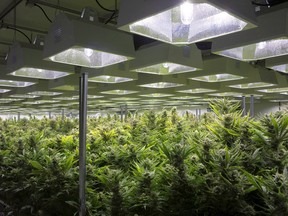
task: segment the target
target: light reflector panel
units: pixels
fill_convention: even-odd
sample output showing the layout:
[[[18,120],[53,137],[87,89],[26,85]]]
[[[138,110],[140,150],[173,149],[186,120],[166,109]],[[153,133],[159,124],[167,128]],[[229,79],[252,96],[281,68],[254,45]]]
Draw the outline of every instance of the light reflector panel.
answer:
[[[25,82],[21,81],[5,80],[0,80],[0,86],[15,87],[25,87],[30,86],[36,84],[33,82]]]
[[[200,81],[207,82],[218,82],[229,81],[243,79],[244,77],[236,75],[228,74],[224,73],[226,74],[218,74],[205,76],[195,77],[190,79]]]
[[[174,83],[166,82],[157,82],[159,83],[155,83],[140,85],[141,87],[152,88],[158,88],[160,89],[163,88],[161,89],[166,88],[171,88],[181,86],[183,86],[183,84]]]
[[[274,84],[262,82],[255,82],[253,83],[248,83],[242,84],[232,85],[228,86],[232,88],[243,89],[250,89],[254,88],[269,87],[276,85]]]
[[[148,37],[171,44],[189,44],[223,35],[230,34],[254,26],[254,25],[250,23],[255,23],[255,15],[251,4],[247,1],[237,1],[229,2],[221,0],[201,0],[192,1],[175,0],[171,1],[163,0],[156,0],[147,2],[146,0],[123,0],[121,2],[118,23],[119,28],[130,32]],[[231,12],[225,11],[231,9]]]

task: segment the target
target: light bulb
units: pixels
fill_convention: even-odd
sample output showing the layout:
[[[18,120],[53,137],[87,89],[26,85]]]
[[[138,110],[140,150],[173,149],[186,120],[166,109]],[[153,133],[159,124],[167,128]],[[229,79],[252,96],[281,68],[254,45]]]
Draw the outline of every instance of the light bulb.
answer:
[[[193,20],[193,4],[186,1],[187,2],[185,2],[180,6],[180,10],[181,22],[185,25],[190,25],[190,24]]]
[[[169,63],[163,63],[163,67],[165,68],[169,68]]]
[[[84,52],[87,57],[88,57],[92,56],[93,52],[93,50],[88,48],[84,48]]]
[[[258,47],[260,50],[264,49],[267,44],[265,41],[263,42],[258,43]]]

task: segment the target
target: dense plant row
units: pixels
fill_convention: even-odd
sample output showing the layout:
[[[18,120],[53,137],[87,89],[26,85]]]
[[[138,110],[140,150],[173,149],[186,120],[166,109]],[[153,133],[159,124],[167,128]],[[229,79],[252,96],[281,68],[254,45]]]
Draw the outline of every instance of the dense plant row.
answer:
[[[148,111],[143,114],[130,114],[124,123],[116,115],[103,118],[89,118],[87,142],[87,207],[90,215],[134,216],[203,215],[209,216],[224,215],[288,215],[288,172],[287,168],[288,116],[284,113],[266,115],[257,120],[242,117],[238,105],[225,100],[211,102],[212,113],[204,114],[200,120],[187,112],[183,117],[178,115],[176,109],[159,113]],[[8,215],[65,215],[70,216],[78,212],[78,124],[77,120],[23,119],[19,121],[9,120],[0,121],[0,210]]]

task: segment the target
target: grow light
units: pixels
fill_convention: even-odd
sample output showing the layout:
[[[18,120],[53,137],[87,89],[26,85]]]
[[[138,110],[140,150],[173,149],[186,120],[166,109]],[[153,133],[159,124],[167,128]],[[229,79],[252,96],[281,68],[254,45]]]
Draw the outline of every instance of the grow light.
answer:
[[[156,83],[152,83],[148,84],[140,85],[141,87],[154,88],[171,88],[181,86],[183,86],[183,84],[174,83],[166,82],[160,82]]]
[[[102,98],[105,96],[93,95],[87,95],[87,98],[90,99],[95,99]],[[79,98],[78,94],[77,96],[73,96],[71,97],[75,99],[79,99]]]
[[[268,83],[262,82],[257,82],[253,83],[249,83],[243,84],[232,85],[228,86],[232,88],[243,89],[250,89],[255,88],[268,87],[275,86],[275,84]]]
[[[135,53],[133,41],[133,36],[104,25],[99,25],[94,19],[92,20],[79,19],[78,17],[64,14],[59,14],[52,24],[45,41],[44,52],[44,58],[53,61],[62,63],[87,67],[92,68],[98,68],[108,66],[132,59]]]
[[[235,80],[243,79],[245,77],[229,74],[223,73],[225,74],[220,74],[204,76],[196,77],[190,79],[200,81],[207,82],[219,82]]]
[[[55,98],[52,99],[56,100],[61,100],[59,101],[65,100],[66,101],[77,100],[77,98],[69,97],[59,97]]]
[[[191,89],[178,91],[178,92],[185,93],[192,93],[190,94],[198,93],[202,93],[213,92],[217,90],[208,89],[204,88],[197,88],[195,89]]]
[[[273,70],[285,73],[288,73],[288,64],[285,64],[281,65],[271,66],[270,69],[274,69]]]
[[[203,66],[202,55],[200,51],[195,44],[187,46],[179,47],[167,44],[159,43],[156,42],[140,48],[136,53],[136,58],[129,63],[130,70],[137,72],[154,74],[163,75],[175,74],[193,71],[201,69]]]
[[[181,96],[177,97],[171,97],[171,99],[182,100],[186,100],[197,99],[200,97],[188,96]]]
[[[172,94],[158,93],[153,93],[149,94],[144,94],[139,96],[144,97],[150,97],[154,98],[169,97],[174,95]]]
[[[279,88],[265,89],[258,90],[259,92],[272,93],[278,93],[287,92],[288,91],[288,87],[282,87],[284,88]]]
[[[89,82],[93,82],[106,83],[119,83],[131,81],[133,80],[132,78],[120,77],[104,75],[100,76],[99,76],[91,78],[88,79]]]
[[[196,71],[197,69],[198,68],[190,67],[183,65],[173,63],[163,62],[165,63],[161,63],[145,67],[136,69],[134,71],[138,72],[154,74],[163,75],[175,74],[180,73]]]
[[[219,0],[188,1],[178,0],[171,1],[163,0],[151,1],[147,2],[146,0],[121,0],[120,11],[118,21],[118,25],[121,29],[168,43],[175,44],[189,44],[227,34],[230,34],[254,26],[254,25],[250,23],[255,23],[256,18],[250,2],[245,1],[240,3],[236,1],[229,3]],[[229,12],[224,9],[231,10]]]
[[[44,96],[54,96],[64,94],[60,92],[56,92],[42,91],[35,91],[33,92],[27,93],[31,95]]]
[[[21,81],[5,80],[0,80],[0,86],[15,87],[25,87],[30,86],[36,84],[33,82],[27,82]]]
[[[111,100],[120,101],[129,101],[138,100],[138,98],[134,98],[124,97],[119,97],[117,98],[111,98]]]
[[[283,99],[281,100],[270,100],[270,102],[276,102],[274,103],[284,102],[288,102],[288,100],[287,99]]]
[[[11,95],[8,97],[17,98],[34,98],[41,97],[36,95],[32,95],[26,94],[28,95],[24,94],[13,94],[15,95]]]
[[[0,93],[5,93],[10,91],[12,90],[4,89],[0,89]]]
[[[1,103],[2,102],[7,102],[5,101],[10,102],[20,101],[24,99],[16,98],[0,98]]]
[[[283,10],[279,10],[261,15],[258,18],[259,24],[258,28],[251,29],[231,35],[228,35],[221,38],[216,38],[212,43],[212,52],[220,55],[232,58],[239,60],[248,61],[252,61],[264,59],[288,54],[288,38],[286,21],[287,17],[287,10],[285,9]],[[273,26],[273,30],[271,32],[271,26]]]
[[[67,76],[70,74],[66,72],[61,72],[57,71],[44,69],[36,68],[23,67],[23,68],[17,70],[11,73],[10,74],[14,76],[25,77],[40,79],[56,79]]]
[[[46,104],[44,103],[56,103],[60,101],[57,100],[41,100],[37,101],[30,101],[22,102],[22,104],[29,105]]]
[[[223,92],[221,93],[208,94],[211,96],[228,97],[238,97],[242,96],[242,94],[237,92]]]
[[[136,93],[139,91],[124,90],[111,90],[102,92],[101,93],[105,94],[120,95],[124,95]]]
[[[230,49],[221,51],[215,53],[217,54],[235,59],[239,60],[248,61],[252,61],[264,59],[288,54],[287,47],[288,49],[288,39],[286,38],[278,38],[280,39],[275,39],[271,40],[263,41],[256,43]]]

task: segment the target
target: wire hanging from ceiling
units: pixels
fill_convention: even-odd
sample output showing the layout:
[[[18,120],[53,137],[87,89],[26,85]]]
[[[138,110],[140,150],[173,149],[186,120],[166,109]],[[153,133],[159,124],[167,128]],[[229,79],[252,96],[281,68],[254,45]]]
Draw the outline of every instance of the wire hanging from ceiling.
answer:
[[[48,16],[44,9],[39,5],[35,3],[34,2],[34,6],[38,7],[43,13],[49,22],[52,23],[52,21]]]
[[[7,26],[7,29],[14,30],[16,33],[16,31],[20,33],[24,36],[26,37],[30,44],[31,43],[32,43],[31,39],[22,31],[16,28],[9,26]]]
[[[101,4],[100,3],[98,0],[95,0],[99,7],[106,11],[114,13],[116,11],[118,10],[112,10],[105,7]]]

